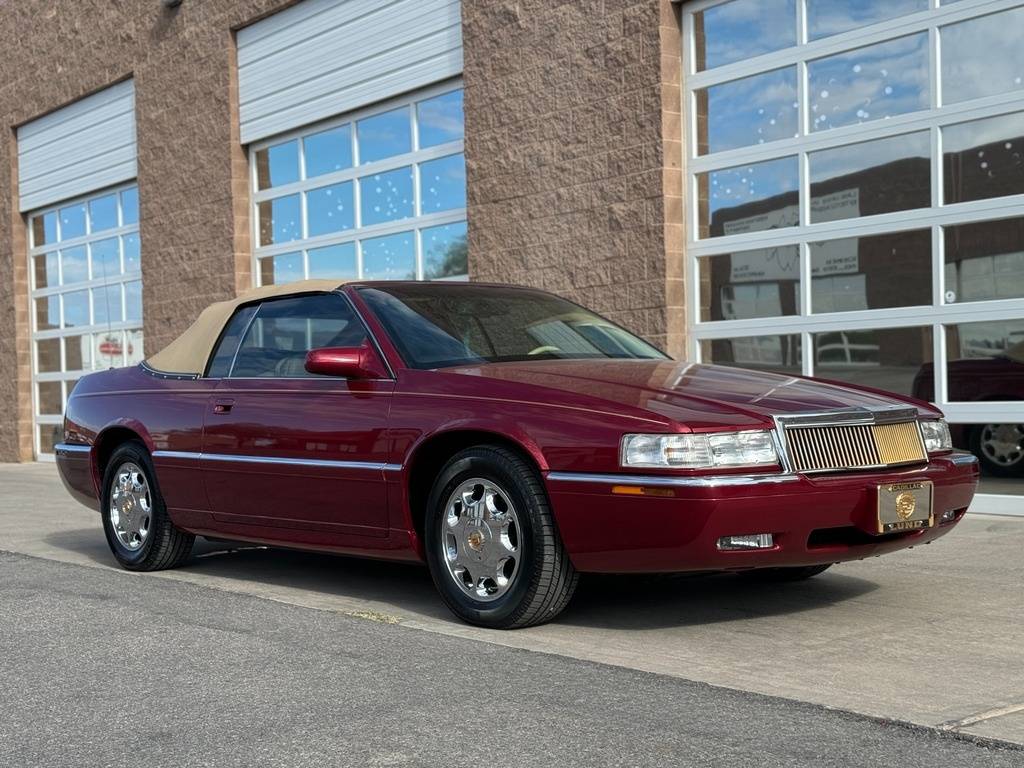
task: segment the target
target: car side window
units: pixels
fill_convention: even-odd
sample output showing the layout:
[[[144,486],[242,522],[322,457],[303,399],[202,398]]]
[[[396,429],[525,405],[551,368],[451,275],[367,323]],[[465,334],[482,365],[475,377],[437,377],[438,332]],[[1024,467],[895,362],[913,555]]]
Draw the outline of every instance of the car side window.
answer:
[[[268,301],[261,304],[240,345],[230,377],[235,378],[296,378],[315,376],[305,371],[305,354],[312,349],[327,347],[356,347],[362,345],[367,337],[366,330],[346,300],[335,294],[320,294]]]
[[[252,317],[257,309],[257,305],[248,305],[238,309],[226,325],[208,365],[206,376],[212,378],[222,378],[228,375],[242,336]]]

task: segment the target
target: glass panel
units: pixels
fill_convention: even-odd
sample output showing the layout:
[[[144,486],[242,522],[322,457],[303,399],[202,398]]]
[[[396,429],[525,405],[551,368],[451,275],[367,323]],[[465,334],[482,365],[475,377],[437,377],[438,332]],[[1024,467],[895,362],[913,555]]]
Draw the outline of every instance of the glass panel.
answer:
[[[928,108],[930,104],[928,34],[922,33],[810,62],[808,66],[809,87],[812,131],[821,130],[890,117]]]
[[[125,272],[128,273],[141,270],[140,253],[140,243],[138,234],[132,234],[122,237],[122,245],[124,252],[124,262]]]
[[[945,302],[949,303],[998,299],[1024,298],[1024,218],[1009,219],[946,227],[944,232],[945,248]]]
[[[713,68],[791,46],[796,45],[796,0],[733,0],[694,14],[695,56],[697,71]]]
[[[419,165],[421,213],[425,214],[462,208],[466,208],[466,177],[464,155],[458,154],[423,163]]]
[[[361,120],[357,123],[358,148],[360,165],[412,151],[410,112],[408,106],[397,109]]]
[[[1019,407],[1008,407],[1004,422],[962,425],[958,424],[950,425],[954,446],[970,451],[979,457],[981,473],[977,493],[1024,496],[1024,423],[1020,423],[1021,419]]]
[[[812,311],[816,313],[847,311],[932,304],[932,254],[930,229],[859,238],[853,237],[810,244],[812,279]]]
[[[256,305],[250,305],[237,310],[227,325],[218,343],[205,375],[212,378],[221,378],[229,375],[231,365],[238,347],[240,339],[248,326],[252,317],[256,310]]]
[[[66,365],[65,370],[69,371],[80,370],[88,370],[92,368],[92,335],[86,334],[84,335],[68,336],[64,338],[65,361]]]
[[[256,152],[256,160],[257,188],[261,190],[299,181],[299,163],[298,140],[293,140],[287,142],[262,149]]]
[[[464,122],[463,105],[463,91],[460,89],[417,103],[417,110],[419,147],[424,148],[462,139]]]
[[[59,296],[48,296],[35,299],[36,319],[36,331],[41,331],[59,328],[60,324],[60,319]]]
[[[707,340],[701,340],[701,356],[704,363],[771,371],[800,376],[802,369],[801,346],[801,337],[797,334],[790,335],[773,335]]]
[[[421,229],[424,279],[439,279],[467,275],[468,269],[467,225],[464,221],[458,223]]]
[[[1024,28],[1024,6],[947,26],[941,29],[942,83],[942,102],[948,104],[1020,89],[1024,83],[1024,52],[1020,44],[1020,30]]]
[[[952,402],[1017,401],[1024,399],[1024,319],[966,323],[946,326],[947,384],[948,399]]]
[[[72,238],[84,236],[86,233],[86,207],[84,203],[80,203],[60,210],[60,240],[67,240]]]
[[[300,210],[300,199],[298,193],[272,200],[260,202],[258,207],[259,217],[259,238],[261,246],[301,239]]]
[[[930,143],[928,131],[914,133],[814,152],[809,154],[811,187],[811,222],[816,223],[930,206]]]
[[[54,451],[54,446],[60,442],[63,438],[63,427],[59,424],[42,424],[38,425],[39,445],[39,452],[43,454],[52,454]]]
[[[794,226],[799,223],[798,197],[798,166],[796,157],[786,157],[781,159],[698,174],[697,178],[700,200],[700,221],[701,237],[728,235]]]
[[[125,320],[132,322],[142,322],[142,285],[141,281],[133,281],[125,283]]]
[[[122,218],[122,222],[124,226],[138,224],[139,218],[139,200],[137,187],[131,187],[121,192]]]
[[[796,69],[790,67],[695,91],[697,119],[698,153],[705,154],[797,136],[798,132],[798,111]]]
[[[122,331],[111,331],[97,334],[93,336],[94,350],[94,369],[99,370],[114,367],[121,367],[124,363],[124,337]]]
[[[89,292],[85,290],[63,294],[64,327],[77,327],[89,325]]]
[[[51,212],[38,216],[34,216],[31,221],[32,241],[32,247],[38,247],[56,242],[57,238],[56,226],[57,224],[57,216],[55,212]]]
[[[42,373],[58,372],[61,371],[61,340],[58,338],[51,338],[36,341],[37,363],[37,372]]]
[[[92,262],[92,273],[93,279],[100,279],[117,276],[121,273],[119,238],[116,237],[90,243]]]
[[[392,235],[368,239],[361,242],[363,258],[363,279],[369,280],[378,279],[416,279],[416,263],[414,233],[410,231]]]
[[[89,280],[86,246],[82,245],[67,249],[63,249],[60,254],[62,269],[62,284],[70,284]]]
[[[311,190],[306,193],[307,211],[307,237],[313,237],[328,233],[346,230],[354,227],[353,182],[343,183]]]
[[[351,126],[347,124],[307,136],[303,140],[306,179],[352,167],[352,147]]]
[[[58,261],[58,256],[56,252],[49,253],[33,256],[34,288],[39,289],[57,286],[59,282]]]
[[[75,387],[80,379],[71,379],[65,381],[64,385],[66,397],[70,397],[73,392]]]
[[[701,321],[712,321],[769,317],[799,314],[799,250],[797,245],[759,249],[699,259],[701,295]]]
[[[942,129],[944,180],[944,202],[948,204],[1024,193],[1024,112],[950,125]]]
[[[361,216],[362,227],[414,216],[413,195],[413,175],[411,167],[407,166],[391,171],[360,178]]]
[[[94,233],[113,228],[118,227],[117,194],[112,194],[94,199],[89,202],[90,232]]]
[[[262,285],[277,285],[304,279],[302,252],[294,252],[261,259],[260,264]]]
[[[126,343],[124,365],[135,365],[141,362],[145,359],[144,348],[144,335],[143,330],[134,330],[126,331]]]
[[[340,280],[353,280],[358,279],[358,270],[355,243],[350,242],[316,249],[309,250],[307,254],[309,274],[309,278],[336,278]]]
[[[888,19],[927,9],[929,0],[807,0],[807,15],[808,37],[812,40],[876,23]]]
[[[39,382],[38,386],[37,405],[37,413],[44,415],[61,415],[63,412],[63,393],[62,384],[59,380],[54,382]]]
[[[93,289],[92,293],[93,299],[94,325],[104,325],[108,323],[119,322],[123,321],[122,310],[121,288],[120,284],[116,284]]]
[[[933,358],[932,327],[912,327],[908,328],[841,331],[814,334],[815,376],[910,395],[914,392],[915,377],[931,363]]]

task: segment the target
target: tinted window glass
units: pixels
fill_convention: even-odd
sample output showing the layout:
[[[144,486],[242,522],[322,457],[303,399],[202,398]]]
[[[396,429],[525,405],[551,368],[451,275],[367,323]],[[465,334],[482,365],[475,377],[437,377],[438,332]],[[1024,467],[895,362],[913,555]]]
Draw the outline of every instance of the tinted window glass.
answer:
[[[361,293],[383,324],[409,366],[424,369],[471,363],[555,359],[631,358],[663,359],[664,355],[652,346],[595,314],[555,296],[535,291],[478,286],[434,284],[430,285],[411,284],[361,289]]]
[[[308,350],[326,347],[359,347],[366,339],[365,329],[346,301],[338,295],[325,294],[277,300],[262,304],[242,342],[231,373],[232,377],[261,377],[288,378],[313,376],[305,371],[305,357]]]
[[[241,335],[244,331],[256,309],[256,305],[250,305],[237,310],[227,325],[217,345],[208,367],[207,373],[208,377],[220,378],[228,375],[235,352],[237,350]]]

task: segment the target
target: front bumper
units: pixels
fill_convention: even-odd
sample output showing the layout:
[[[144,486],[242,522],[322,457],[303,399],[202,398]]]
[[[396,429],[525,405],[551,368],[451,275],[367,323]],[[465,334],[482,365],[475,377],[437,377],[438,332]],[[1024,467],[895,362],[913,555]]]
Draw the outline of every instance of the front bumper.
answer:
[[[977,459],[966,452],[933,457],[927,466],[921,468],[824,475],[753,476],[688,479],[550,472],[545,477],[559,531],[575,566],[579,571],[617,573],[706,571],[813,565],[860,559],[930,542],[948,532],[962,517],[974,496],[978,479]],[[927,480],[934,484],[933,509],[935,525],[929,529],[877,535],[877,489],[880,484]],[[722,551],[716,547],[721,536],[773,533],[774,547],[760,550]],[[612,489],[624,485],[656,488],[661,495],[620,495]],[[939,523],[943,512],[956,511],[952,521]]]

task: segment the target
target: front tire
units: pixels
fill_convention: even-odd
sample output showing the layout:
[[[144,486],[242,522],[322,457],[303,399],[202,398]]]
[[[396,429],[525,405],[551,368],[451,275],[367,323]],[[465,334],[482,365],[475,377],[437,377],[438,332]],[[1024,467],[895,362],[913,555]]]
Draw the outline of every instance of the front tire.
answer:
[[[104,530],[108,544],[115,558],[124,569],[135,571],[151,571],[173,568],[185,561],[191,552],[194,536],[178,529],[170,519],[156,481],[155,474],[149,454],[140,442],[128,442],[117,448],[109,460],[104,474],[101,510]]]
[[[464,450],[447,462],[434,484],[427,503],[425,526],[426,559],[435,585],[451,611],[466,622],[490,628],[511,629],[539,624],[553,619],[567,606],[579,579],[561,542],[540,476],[521,456],[503,447],[483,445]]]

